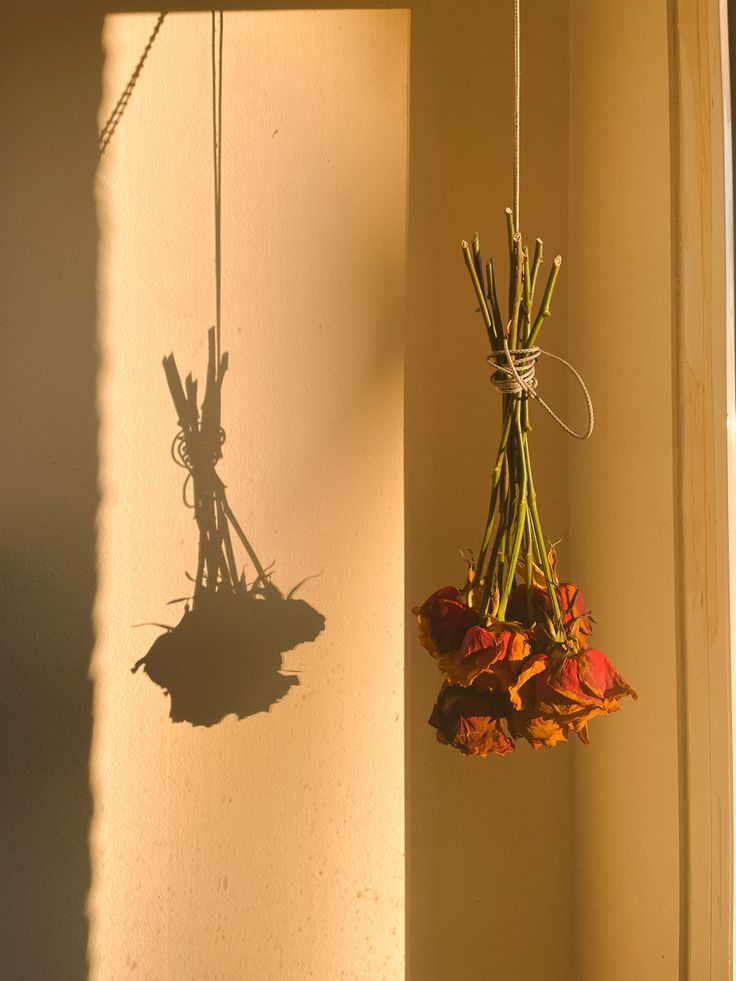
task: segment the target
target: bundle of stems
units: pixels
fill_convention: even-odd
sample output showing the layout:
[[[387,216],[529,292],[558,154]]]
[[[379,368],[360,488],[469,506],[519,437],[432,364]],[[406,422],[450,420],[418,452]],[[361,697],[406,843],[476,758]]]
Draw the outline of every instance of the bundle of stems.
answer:
[[[536,497],[529,445],[529,393],[517,384],[517,391],[502,395],[502,419],[500,443],[492,472],[489,509],[477,559],[471,567],[467,597],[468,605],[478,609],[482,616],[504,620],[510,595],[519,575],[526,582],[528,606],[531,612],[532,591],[537,579],[544,582],[551,602],[553,640],[564,642],[566,634],[557,593],[554,563],[545,543]],[[551,312],[551,304],[562,260],[558,255],[554,260],[535,313],[535,301],[543,258],[543,241],[536,239],[532,258],[515,224],[512,210],[506,209],[509,255],[509,292],[508,317],[502,316],[498,295],[496,272],[492,258],[484,267],[477,234],[471,245],[463,241],[462,250],[491,346],[490,364],[507,367],[494,375],[493,380],[508,379],[512,363],[537,354],[535,347],[544,322]]]

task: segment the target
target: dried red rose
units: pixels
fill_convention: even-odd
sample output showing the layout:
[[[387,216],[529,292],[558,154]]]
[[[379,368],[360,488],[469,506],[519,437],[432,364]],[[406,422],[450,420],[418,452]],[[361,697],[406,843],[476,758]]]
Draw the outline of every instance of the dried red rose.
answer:
[[[487,628],[474,626],[467,630],[458,649],[440,657],[439,666],[451,684],[470,685],[481,675],[488,675],[487,686],[496,690],[506,690],[516,677],[514,664],[523,660],[529,653],[529,645],[525,634],[500,623],[496,623]]]
[[[449,586],[436,591],[419,607],[413,608],[412,612],[417,616],[419,627],[419,636],[421,644],[436,659],[459,648],[467,631],[479,622],[478,611],[472,609],[459,600],[459,592],[455,587]]]
[[[506,755],[514,750],[514,744],[508,733],[505,719],[510,709],[508,699],[501,693],[445,684],[441,689],[429,722],[437,731],[437,738],[439,742],[453,746],[464,754],[484,757],[492,753],[496,755]]]
[[[561,724],[555,718],[536,713],[532,710],[514,714],[509,721],[510,731],[515,738],[525,738],[535,750],[544,747],[551,748],[561,741],[566,741],[569,726]]]
[[[557,584],[556,591],[562,622],[568,633],[576,639],[580,648],[588,647],[587,639],[592,633],[592,626],[579,588],[573,583]],[[507,609],[507,617],[530,627],[536,618],[534,611],[542,611],[548,617],[552,617],[552,606],[547,589],[539,586],[532,587],[532,603],[533,611],[530,619],[527,601],[527,587],[523,583],[516,586],[511,592]]]
[[[514,736],[526,738],[536,749],[542,745],[551,746],[562,739],[571,731],[576,733],[583,742],[588,743],[587,725],[593,718],[614,713],[619,710],[619,700],[629,694],[636,700],[638,695],[625,681],[602,652],[594,649],[587,649],[576,654],[564,657],[545,657],[544,669],[535,677],[534,683],[523,690],[521,711],[509,721]]]

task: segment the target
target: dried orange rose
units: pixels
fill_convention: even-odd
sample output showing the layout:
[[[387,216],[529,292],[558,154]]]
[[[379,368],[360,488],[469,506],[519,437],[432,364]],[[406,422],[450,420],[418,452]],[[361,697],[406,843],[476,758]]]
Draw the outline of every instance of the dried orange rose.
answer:
[[[445,684],[441,688],[429,722],[437,731],[437,738],[439,742],[453,746],[464,754],[484,757],[491,753],[502,756],[512,752],[515,748],[506,728],[505,718],[510,710],[508,699],[501,693]]]
[[[419,636],[421,644],[436,659],[459,648],[467,631],[478,624],[479,618],[478,611],[472,609],[459,600],[459,592],[455,587],[449,586],[436,591],[419,607],[413,608],[412,612],[417,616],[419,627]]]
[[[561,741],[566,741],[569,726],[561,723],[553,717],[535,713],[533,708],[517,713],[509,718],[510,731],[515,738],[525,738],[535,750],[544,747],[551,748]]]
[[[593,718],[614,713],[619,710],[619,700],[629,694],[636,700],[637,694],[625,681],[602,652],[594,649],[587,649],[565,657],[546,658],[544,669],[535,677],[534,684],[522,692],[522,709],[518,716],[511,720],[512,735],[526,738],[536,749],[540,745],[552,746],[569,732],[575,732],[583,742],[588,743],[587,725]]]
[[[592,634],[592,626],[579,588],[574,583],[562,583],[555,586],[562,623],[568,633],[576,639],[581,650],[589,645],[587,638]],[[515,586],[511,593],[507,609],[507,617],[530,627],[535,620],[534,611],[530,619],[527,602],[527,587],[523,583]],[[552,617],[552,607],[547,589],[535,585],[532,589],[532,610],[541,610],[548,617]]]
[[[529,653],[529,643],[524,633],[498,622],[486,628],[475,625],[467,630],[459,648],[440,657],[439,666],[449,683],[467,687],[482,676],[484,687],[505,692],[516,680],[518,665]]]

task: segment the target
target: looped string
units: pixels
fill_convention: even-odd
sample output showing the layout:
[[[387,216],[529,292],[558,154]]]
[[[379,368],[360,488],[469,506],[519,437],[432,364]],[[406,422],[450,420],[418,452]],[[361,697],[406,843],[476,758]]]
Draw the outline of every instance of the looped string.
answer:
[[[588,389],[583,379],[576,369],[565,359],[536,347],[510,350],[508,341],[504,338],[502,351],[494,351],[487,357],[488,363],[495,369],[490,380],[502,395],[518,395],[523,393],[528,397],[536,400],[564,431],[576,439],[585,440],[592,435],[595,420],[593,403]],[[576,432],[561,418],[537,392],[536,363],[541,355],[545,355],[563,364],[575,378],[585,398],[588,412],[588,427],[584,433]]]
[[[523,391],[535,390],[538,384],[535,374],[535,366],[541,352],[539,348],[535,347],[493,352],[488,357],[488,363],[496,369],[490,379],[496,388],[502,395],[516,395]]]

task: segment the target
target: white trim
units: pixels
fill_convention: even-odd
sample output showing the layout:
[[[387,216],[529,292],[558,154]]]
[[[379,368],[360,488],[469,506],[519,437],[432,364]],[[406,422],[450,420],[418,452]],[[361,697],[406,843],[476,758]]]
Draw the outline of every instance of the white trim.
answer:
[[[678,646],[680,675],[681,981],[722,981],[732,976],[733,911],[732,858],[731,636],[734,622],[729,585],[729,566],[733,566],[733,507],[729,508],[729,463],[733,468],[733,431],[729,437],[727,421],[734,418],[733,272],[732,190],[726,13],[726,0],[669,0],[672,128],[674,424],[675,448],[675,543],[678,574]]]

